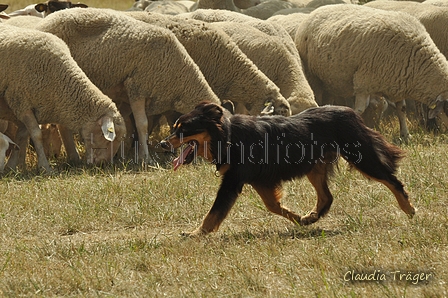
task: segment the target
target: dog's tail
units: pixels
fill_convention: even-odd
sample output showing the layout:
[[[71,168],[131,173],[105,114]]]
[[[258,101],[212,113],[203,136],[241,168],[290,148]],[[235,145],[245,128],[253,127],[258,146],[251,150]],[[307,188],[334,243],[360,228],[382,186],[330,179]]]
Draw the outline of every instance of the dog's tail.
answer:
[[[404,189],[404,185],[395,175],[398,168],[398,164],[405,154],[400,148],[388,142],[381,134],[374,130],[367,127],[360,116],[351,110],[347,110],[347,114],[344,120],[345,124],[351,127],[343,130],[340,139],[345,144],[341,153],[342,157],[349,162],[349,164],[355,168],[368,178],[381,182],[389,188],[394,194],[402,210],[406,213],[411,216],[415,213],[415,209],[409,202],[407,193]]]

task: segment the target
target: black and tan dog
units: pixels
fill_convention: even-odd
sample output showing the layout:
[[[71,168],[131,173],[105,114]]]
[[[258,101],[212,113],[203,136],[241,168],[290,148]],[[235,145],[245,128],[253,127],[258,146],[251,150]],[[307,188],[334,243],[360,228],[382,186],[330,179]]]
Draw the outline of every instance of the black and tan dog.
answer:
[[[313,223],[328,212],[333,200],[327,184],[328,178],[339,157],[345,159],[349,164],[367,177],[382,183],[390,189],[395,196],[402,210],[410,216],[414,215],[415,211],[402,184],[395,175],[398,161],[402,158],[403,152],[397,147],[389,143],[377,132],[365,126],[359,116],[350,108],[338,106],[327,106],[309,109],[299,114],[290,117],[276,116],[257,117],[244,115],[231,115],[223,108],[215,104],[204,102],[196,106],[194,110],[180,117],[174,125],[174,132],[159,144],[168,151],[186,145],[179,157],[174,160],[174,170],[183,164],[191,163],[197,156],[201,156],[216,165],[217,170],[222,176],[222,182],[213,205],[198,229],[187,235],[203,235],[216,231],[234,204],[244,184],[250,184],[258,193],[269,210],[283,216],[297,224],[305,225]],[[317,192],[317,204],[310,213],[302,217],[287,209],[281,205],[282,191],[282,182],[306,175]]]

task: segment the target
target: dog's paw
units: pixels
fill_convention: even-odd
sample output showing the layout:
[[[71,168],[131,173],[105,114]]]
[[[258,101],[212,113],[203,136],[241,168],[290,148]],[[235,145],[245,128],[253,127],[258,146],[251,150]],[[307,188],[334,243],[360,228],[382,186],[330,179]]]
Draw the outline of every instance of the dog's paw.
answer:
[[[313,223],[317,221],[319,218],[318,214],[315,212],[311,212],[306,215],[300,218],[300,224],[303,225],[308,225]]]
[[[185,237],[196,238],[203,236],[207,234],[206,232],[199,228],[194,231],[190,232],[183,232],[182,231],[181,236]]]

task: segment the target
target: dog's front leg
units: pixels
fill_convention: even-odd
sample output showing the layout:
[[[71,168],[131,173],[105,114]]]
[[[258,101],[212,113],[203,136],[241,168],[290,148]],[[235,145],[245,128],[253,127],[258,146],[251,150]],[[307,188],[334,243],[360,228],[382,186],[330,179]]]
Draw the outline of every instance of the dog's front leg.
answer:
[[[212,207],[204,219],[200,227],[194,231],[189,233],[183,233],[183,235],[188,236],[200,236],[205,235],[211,232],[217,231],[220,225],[227,215],[234,204],[238,196],[241,192],[244,184],[232,175],[227,174],[222,178],[222,182],[217,194],[215,201]]]

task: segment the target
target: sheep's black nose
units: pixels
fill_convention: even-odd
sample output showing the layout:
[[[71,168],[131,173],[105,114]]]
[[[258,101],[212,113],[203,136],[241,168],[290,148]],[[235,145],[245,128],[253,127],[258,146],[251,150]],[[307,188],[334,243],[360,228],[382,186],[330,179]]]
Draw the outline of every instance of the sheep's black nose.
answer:
[[[162,149],[171,151],[172,147],[170,143],[167,140],[163,140],[158,144]]]

